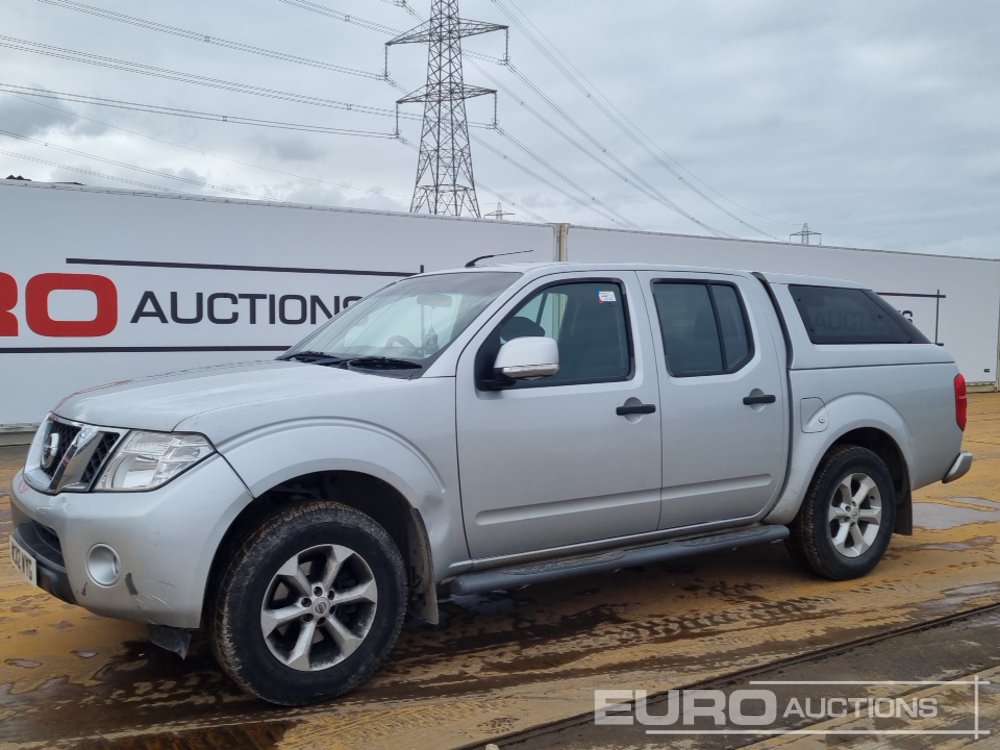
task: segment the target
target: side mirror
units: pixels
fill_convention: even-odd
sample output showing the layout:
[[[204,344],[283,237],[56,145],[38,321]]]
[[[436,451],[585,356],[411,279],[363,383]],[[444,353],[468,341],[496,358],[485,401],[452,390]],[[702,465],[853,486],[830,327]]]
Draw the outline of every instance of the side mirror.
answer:
[[[557,374],[560,368],[558,346],[554,339],[546,337],[519,337],[506,342],[501,348],[497,355],[494,366],[494,372],[499,378],[520,379],[528,379],[546,377]]]

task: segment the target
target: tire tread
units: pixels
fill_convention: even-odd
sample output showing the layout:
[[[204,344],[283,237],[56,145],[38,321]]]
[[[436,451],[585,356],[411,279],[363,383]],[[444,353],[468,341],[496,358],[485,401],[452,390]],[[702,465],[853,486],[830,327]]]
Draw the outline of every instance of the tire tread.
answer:
[[[405,620],[408,584],[402,558],[388,532],[370,517],[351,507],[329,500],[303,502],[280,508],[265,518],[251,534],[231,552],[210,601],[207,623],[210,644],[216,659],[225,673],[246,691],[270,703],[289,706],[301,705],[335,697],[351,691],[367,680],[381,664],[392,648]],[[347,678],[318,695],[305,696],[299,691],[278,689],[256,675],[257,669],[242,659],[234,629],[241,624],[234,621],[234,613],[225,604],[226,600],[245,591],[251,582],[240,579],[242,568],[264,541],[284,527],[308,523],[316,516],[323,516],[322,520],[354,527],[374,538],[387,555],[403,606],[396,607],[393,621],[389,623],[390,635],[383,653],[374,655],[357,665]]]
[[[830,485],[849,466],[858,462],[873,462],[883,481],[892,491],[893,487],[891,477],[885,464],[877,454],[867,448],[855,445],[846,444],[837,446],[830,450],[813,479],[797,515],[789,527],[791,532],[786,544],[793,559],[801,566],[819,576],[833,580],[844,580],[862,576],[871,570],[881,557],[888,542],[895,517],[896,499],[895,492],[884,493],[882,500],[882,527],[890,530],[884,541],[876,540],[883,548],[871,563],[867,561],[860,565],[847,558],[840,558],[834,566],[825,558],[820,539],[826,539],[828,531],[824,525]]]

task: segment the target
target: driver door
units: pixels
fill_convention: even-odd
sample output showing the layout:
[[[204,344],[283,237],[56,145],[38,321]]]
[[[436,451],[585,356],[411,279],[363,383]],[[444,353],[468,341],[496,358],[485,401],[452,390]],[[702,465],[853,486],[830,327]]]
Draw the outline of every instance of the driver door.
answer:
[[[560,274],[557,281],[538,281],[494,317],[465,350],[458,365],[456,392],[457,430],[461,493],[466,532],[472,558],[485,558],[579,544],[656,530],[660,511],[661,459],[660,415],[656,410],[658,392],[651,331],[646,321],[634,273],[596,277],[579,274]],[[523,336],[551,336],[560,348],[559,374],[494,390],[488,386],[496,353],[503,341]],[[646,413],[618,413],[619,407],[643,403]]]

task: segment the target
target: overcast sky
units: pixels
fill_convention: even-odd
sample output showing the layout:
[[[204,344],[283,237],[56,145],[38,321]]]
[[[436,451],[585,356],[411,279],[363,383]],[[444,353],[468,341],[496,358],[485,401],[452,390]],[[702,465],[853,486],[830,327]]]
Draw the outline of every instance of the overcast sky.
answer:
[[[505,10],[544,32],[543,44],[562,53],[574,68],[575,83],[559,72],[519,28],[510,29],[511,70],[485,60],[503,53],[502,34],[466,39],[465,83],[502,89],[498,97],[499,131],[473,127],[473,154],[482,212],[496,210],[499,193],[514,219],[608,226],[629,223],[648,230],[704,234],[710,229],[740,237],[786,239],[806,221],[828,244],[1000,258],[1000,5],[994,0],[862,0],[815,2],[800,0],[657,0],[648,2],[465,0],[461,15],[475,20],[512,23]],[[127,187],[125,180],[185,192],[406,211],[412,192],[417,153],[397,140],[188,119],[0,92],[0,131],[0,146],[0,172],[33,178]],[[70,10],[83,0],[3,0],[1,45],[39,44],[282,92],[392,111],[401,93],[385,81],[269,58]],[[245,118],[392,134],[395,118],[179,82],[0,46],[0,83]],[[247,45],[377,74],[383,67],[385,34],[274,0],[85,0],[92,7]],[[419,23],[391,0],[307,0],[321,7],[402,31]],[[391,47],[389,75],[409,92],[422,86],[426,69],[426,46]],[[469,120],[488,124],[494,115],[491,98],[469,101]],[[403,119],[400,133],[411,143],[419,142],[419,120]],[[428,16],[430,0],[408,0],[417,13]],[[406,105],[403,112],[419,116],[422,105]],[[524,79],[559,107],[557,113]]]

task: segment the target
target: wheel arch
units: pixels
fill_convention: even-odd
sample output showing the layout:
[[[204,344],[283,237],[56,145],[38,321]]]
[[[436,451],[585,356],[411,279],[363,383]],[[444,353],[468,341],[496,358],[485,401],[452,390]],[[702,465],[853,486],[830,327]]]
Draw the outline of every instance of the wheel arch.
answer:
[[[896,516],[893,532],[908,535],[912,534],[912,493],[910,487],[909,473],[904,455],[896,441],[886,431],[873,427],[863,427],[851,430],[843,434],[833,443],[820,460],[817,470],[823,466],[830,453],[842,446],[856,446],[865,448],[876,454],[885,464],[892,478],[896,497]]]
[[[858,445],[873,451],[886,463],[892,477],[897,497],[897,518],[894,528],[895,533],[912,534],[912,497],[909,466],[912,458],[911,447],[908,443],[910,432],[904,419],[892,405],[883,399],[867,394],[850,394],[832,400],[824,405],[828,427],[822,431],[796,432],[787,482],[778,500],[763,520],[768,523],[789,524],[795,517],[812,483],[832,450],[842,445]]]
[[[415,617],[435,625],[439,620],[432,554],[426,528],[419,512],[396,487],[383,479],[364,472],[345,470],[329,470],[304,474],[284,481],[262,493],[245,507],[230,525],[216,551],[210,570],[205,597],[205,612],[214,606],[212,599],[229,556],[263,521],[278,509],[293,504],[317,500],[333,500],[365,514],[385,529],[401,553],[406,569],[409,592],[408,609]]]
[[[373,517],[394,537],[406,562],[411,591],[411,612],[430,622],[437,622],[436,584],[449,564],[468,557],[460,504],[457,500],[457,469],[453,455],[442,451],[435,461],[402,435],[372,423],[351,419],[322,417],[296,420],[263,426],[220,443],[218,448],[255,498],[229,529],[236,534],[259,513],[268,511],[269,503],[294,501],[297,496],[314,499],[319,491],[343,493],[325,495],[322,499],[342,502]]]

